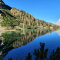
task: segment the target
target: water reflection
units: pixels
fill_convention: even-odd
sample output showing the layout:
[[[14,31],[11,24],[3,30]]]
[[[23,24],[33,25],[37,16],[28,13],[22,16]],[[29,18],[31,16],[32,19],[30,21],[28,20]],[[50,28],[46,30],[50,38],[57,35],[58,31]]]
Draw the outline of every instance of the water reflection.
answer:
[[[8,52],[9,51],[12,49],[19,47],[23,45],[25,45],[33,40],[38,36],[45,35],[43,34],[49,33],[55,30],[31,30],[33,31],[25,32],[24,33],[24,34],[20,32],[7,32],[2,34],[3,40],[0,44],[0,51],[0,55],[5,56]],[[1,44],[2,42],[3,44],[2,46]]]
[[[60,29],[56,31],[60,37]]]

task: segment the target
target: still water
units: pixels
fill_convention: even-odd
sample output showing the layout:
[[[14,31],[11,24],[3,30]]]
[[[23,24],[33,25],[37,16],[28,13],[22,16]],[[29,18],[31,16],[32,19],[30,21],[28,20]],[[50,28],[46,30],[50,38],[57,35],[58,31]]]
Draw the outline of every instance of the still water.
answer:
[[[5,54],[5,56],[3,60],[8,60],[8,58],[12,58],[13,60],[16,60],[17,59],[17,60],[26,60],[26,57],[28,54],[30,52],[32,55],[34,51],[34,49],[40,49],[40,42],[45,43],[45,48],[48,48],[48,58],[54,48],[55,51],[57,47],[60,47],[60,30],[57,30],[57,31],[52,31],[50,30],[50,31],[48,31],[46,30],[46,31],[40,31],[40,30],[37,30],[37,31],[30,31],[31,32],[25,33],[25,34],[22,34],[21,35],[20,34],[17,36],[14,35],[12,36],[13,37],[15,36],[16,38],[12,38],[13,40],[15,40],[13,43],[8,44],[8,46],[7,46],[7,43],[9,43],[10,41],[9,42],[7,41],[7,42],[5,42],[6,43],[4,48],[5,48],[5,50],[3,49],[3,51],[5,51],[5,52],[2,53]],[[10,49],[11,48],[11,50],[6,50],[6,47],[7,47],[11,45]],[[7,37],[9,39],[9,37],[10,37],[11,40],[10,33],[9,36]],[[34,60],[34,56],[33,56],[33,60]],[[15,40],[17,38],[17,40]],[[18,40],[19,38],[20,40]],[[11,47],[13,47],[12,49]],[[6,37],[5,37],[6,38]],[[8,48],[7,48],[8,49]],[[5,50],[6,50],[6,51]]]

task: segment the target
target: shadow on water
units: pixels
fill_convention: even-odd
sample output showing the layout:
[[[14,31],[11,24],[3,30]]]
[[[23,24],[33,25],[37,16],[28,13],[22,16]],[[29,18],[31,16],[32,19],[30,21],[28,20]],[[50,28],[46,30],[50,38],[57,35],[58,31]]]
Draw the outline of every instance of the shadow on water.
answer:
[[[4,56],[11,50],[15,48],[19,47],[23,45],[25,45],[33,40],[37,37],[43,35],[47,33],[53,32],[55,30],[33,30],[28,32],[26,32],[28,31],[24,32],[24,34],[18,31],[19,32],[13,32],[15,31],[10,32],[6,32],[2,34],[3,39],[1,40],[0,41],[0,56]],[[11,59],[10,58],[10,60],[11,60]]]
[[[57,48],[56,51],[53,50],[49,58],[47,57],[48,49],[44,49],[45,45],[44,43],[40,43],[41,48],[39,49],[35,49],[33,55],[35,56],[35,60],[60,60],[60,48]],[[26,60],[32,60],[32,56],[29,52],[28,55],[26,58]]]

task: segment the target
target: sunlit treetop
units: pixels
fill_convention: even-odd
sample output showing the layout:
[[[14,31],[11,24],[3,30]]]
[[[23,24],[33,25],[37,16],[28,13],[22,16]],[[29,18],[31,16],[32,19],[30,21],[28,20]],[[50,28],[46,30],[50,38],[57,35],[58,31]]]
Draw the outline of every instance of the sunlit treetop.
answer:
[[[0,0],[1,3],[3,1],[1,0]]]

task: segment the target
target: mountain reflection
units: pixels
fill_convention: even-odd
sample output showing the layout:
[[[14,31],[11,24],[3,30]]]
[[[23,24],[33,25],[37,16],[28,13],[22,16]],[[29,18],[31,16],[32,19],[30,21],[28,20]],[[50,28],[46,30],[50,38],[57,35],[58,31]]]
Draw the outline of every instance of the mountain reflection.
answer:
[[[56,31],[60,37],[60,29],[57,31]]]
[[[25,45],[33,40],[37,37],[43,35],[47,33],[53,32],[55,30],[31,30],[33,31],[26,32],[22,33],[24,32],[13,32],[15,31],[10,32],[6,32],[2,34],[3,40],[0,44],[0,55],[1,55],[5,56],[8,52],[9,51],[12,49],[19,47],[23,45]],[[2,42],[3,44],[4,45],[1,44]]]

